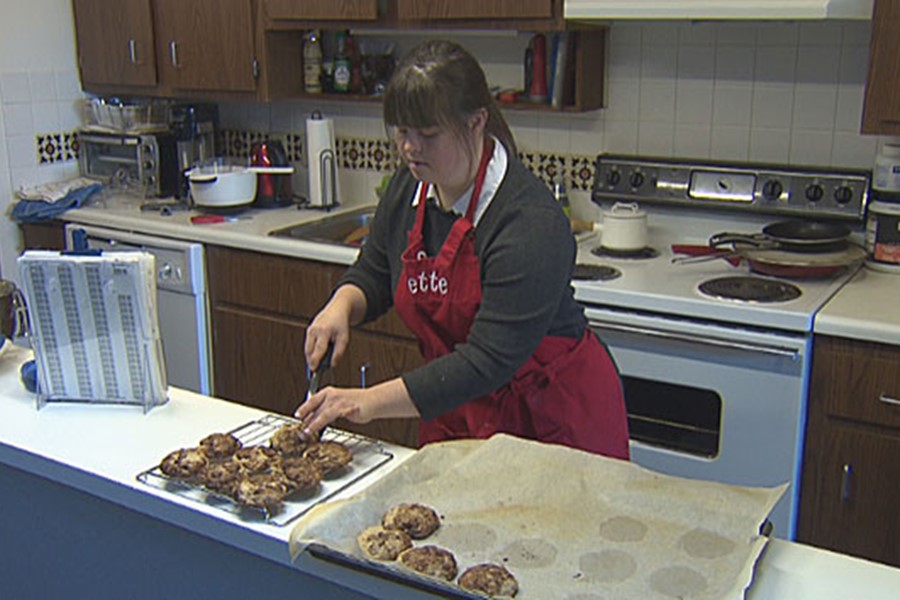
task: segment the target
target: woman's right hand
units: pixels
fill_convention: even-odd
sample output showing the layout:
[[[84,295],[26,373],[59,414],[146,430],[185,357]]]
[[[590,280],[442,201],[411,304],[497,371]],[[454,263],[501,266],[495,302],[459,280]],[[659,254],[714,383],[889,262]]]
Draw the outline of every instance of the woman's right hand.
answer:
[[[315,317],[307,329],[304,349],[307,365],[311,372],[316,370],[328,351],[329,343],[334,345],[333,353],[331,359],[332,364],[338,364],[344,354],[349,343],[351,324],[356,323],[361,319],[360,314],[365,314],[365,298],[361,291],[354,286],[345,285],[339,288],[325,306]]]

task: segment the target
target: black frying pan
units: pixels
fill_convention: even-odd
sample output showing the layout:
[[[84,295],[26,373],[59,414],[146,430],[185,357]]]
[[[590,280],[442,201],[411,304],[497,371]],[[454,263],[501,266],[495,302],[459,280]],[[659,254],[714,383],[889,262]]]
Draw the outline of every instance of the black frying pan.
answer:
[[[810,221],[791,220],[773,223],[764,227],[761,233],[747,234],[726,232],[714,235],[709,239],[709,246],[716,247],[729,244],[733,246],[751,246],[762,249],[774,249],[793,252],[835,252],[846,248],[851,232],[847,227],[841,224]]]

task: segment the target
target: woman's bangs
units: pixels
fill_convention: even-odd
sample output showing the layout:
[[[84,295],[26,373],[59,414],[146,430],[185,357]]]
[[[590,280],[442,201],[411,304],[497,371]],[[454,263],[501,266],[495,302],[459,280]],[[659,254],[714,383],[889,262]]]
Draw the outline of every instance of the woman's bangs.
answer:
[[[417,128],[425,128],[444,125],[446,120],[441,116],[446,114],[446,107],[434,84],[426,77],[408,77],[400,81],[395,81],[393,85],[389,87],[384,99],[384,119],[386,124],[390,126]]]

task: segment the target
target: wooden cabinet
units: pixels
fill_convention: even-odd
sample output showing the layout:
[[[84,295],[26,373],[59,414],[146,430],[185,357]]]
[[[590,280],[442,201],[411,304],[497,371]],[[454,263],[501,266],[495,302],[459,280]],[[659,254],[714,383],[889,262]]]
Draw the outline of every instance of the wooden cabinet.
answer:
[[[155,0],[157,25],[156,37],[160,55],[160,67],[162,80],[176,90],[251,92],[256,90],[254,33],[253,26],[254,20],[250,0]]]
[[[900,135],[900,56],[900,0],[875,0],[871,34],[869,62],[862,121],[862,134]]]
[[[564,27],[562,16],[562,0],[458,0],[450,2],[443,0],[397,0],[397,19],[399,23],[414,26],[453,26],[470,27],[474,25],[489,29],[560,29]]]
[[[255,0],[73,0],[81,78],[83,89],[99,94],[127,94],[151,96],[255,97],[259,91],[260,56],[267,54],[266,49],[257,50]],[[269,47],[273,55],[283,49],[284,43],[276,38]],[[299,42],[291,40],[288,45],[293,49],[299,48]],[[299,82],[300,75],[292,77]]]
[[[374,22],[379,20],[382,16],[379,10],[379,0],[343,0],[339,1],[329,0],[307,0],[301,3],[294,0],[264,0],[264,10],[268,18],[276,20],[333,21],[365,21]]]
[[[817,337],[815,342],[798,525],[798,541],[880,562],[900,566],[900,512],[897,508],[900,488],[900,347],[829,337]]]
[[[345,267],[305,260],[212,246],[207,248],[214,374],[214,392],[216,396],[290,416],[306,395],[307,381],[303,348],[306,328],[312,318],[326,302]],[[393,312],[376,322],[354,329],[347,355],[325,376],[324,385],[369,386],[394,377],[423,363],[416,341]],[[416,446],[418,419],[386,419],[362,425],[341,421],[339,427],[408,446]]]
[[[77,53],[82,83],[86,89],[93,85],[154,86],[157,82],[156,53],[151,0],[73,0],[77,42]]]
[[[63,222],[54,220],[46,223],[23,223],[18,226],[22,233],[24,249],[64,250],[65,246],[65,232]]]

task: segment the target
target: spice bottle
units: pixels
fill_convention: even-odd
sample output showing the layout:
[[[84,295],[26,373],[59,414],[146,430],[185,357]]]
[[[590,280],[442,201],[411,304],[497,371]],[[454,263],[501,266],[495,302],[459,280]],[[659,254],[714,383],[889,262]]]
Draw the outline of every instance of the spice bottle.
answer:
[[[320,37],[318,30],[313,30],[308,33],[304,42],[303,51],[304,83],[304,92],[312,94],[322,92],[322,50]]]

